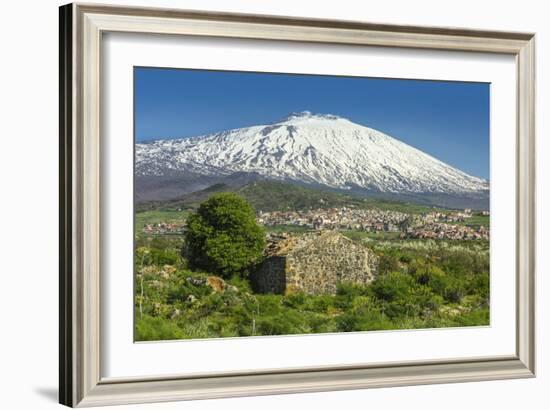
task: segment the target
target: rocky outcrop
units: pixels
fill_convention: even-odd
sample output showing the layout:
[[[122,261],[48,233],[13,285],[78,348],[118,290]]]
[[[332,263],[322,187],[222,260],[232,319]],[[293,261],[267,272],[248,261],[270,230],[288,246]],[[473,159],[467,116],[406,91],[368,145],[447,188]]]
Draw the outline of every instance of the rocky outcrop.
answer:
[[[199,277],[195,277],[191,276],[186,279],[188,283],[194,286],[207,286],[211,288],[212,292],[219,293],[223,293],[229,291],[236,293],[238,292],[238,289],[221,278],[217,276]]]
[[[226,290],[226,285],[225,281],[221,278],[214,276],[209,276],[206,281],[207,285],[211,287],[215,293],[222,293]]]

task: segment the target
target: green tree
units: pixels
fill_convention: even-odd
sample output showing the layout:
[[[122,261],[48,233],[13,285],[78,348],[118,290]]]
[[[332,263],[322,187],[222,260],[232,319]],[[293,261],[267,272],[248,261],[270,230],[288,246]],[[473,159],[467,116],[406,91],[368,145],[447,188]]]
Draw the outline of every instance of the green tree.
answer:
[[[263,228],[256,223],[254,210],[248,202],[238,195],[232,193],[224,192],[213,195],[199,206],[198,210],[188,218],[185,234],[185,241],[184,250],[191,268],[204,270],[228,278],[235,274],[246,276],[250,268],[256,263],[260,261],[265,244],[265,234]]]

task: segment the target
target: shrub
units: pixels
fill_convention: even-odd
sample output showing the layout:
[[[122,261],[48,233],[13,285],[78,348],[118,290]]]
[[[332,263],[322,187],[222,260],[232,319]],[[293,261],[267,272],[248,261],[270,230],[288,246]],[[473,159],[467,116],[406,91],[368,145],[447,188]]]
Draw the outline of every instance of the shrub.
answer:
[[[371,283],[370,288],[375,297],[389,302],[405,298],[408,292],[414,285],[414,280],[410,275],[396,272],[392,272],[384,276],[379,276]]]
[[[282,313],[276,314],[278,315],[266,316],[262,315],[258,317],[257,324],[257,330],[259,334],[266,335],[283,335],[287,334],[310,333],[310,330],[306,324],[304,319],[304,315],[294,310],[289,309]]]
[[[354,312],[349,312],[340,316],[336,319],[338,331],[345,332],[359,331],[382,330],[395,329],[395,324],[390,321],[384,314],[377,310],[366,310],[368,311]]]
[[[135,262],[138,269],[142,266],[155,265],[159,266],[170,265],[178,265],[180,261],[180,257],[176,249],[171,248],[167,248],[161,249],[153,247],[138,247],[136,250],[136,255]]]
[[[142,318],[136,317],[136,340],[152,341],[153,340],[162,340],[179,339],[187,337],[186,333],[182,331],[177,325],[166,319],[159,317],[152,317],[148,315],[144,315]]]
[[[399,269],[399,262],[397,258],[393,255],[389,254],[382,254],[379,258],[379,264],[378,269],[380,274],[385,275],[391,272],[398,271]]]
[[[362,296],[366,294],[366,288],[356,284],[344,282],[337,284],[337,295],[340,296],[350,297],[352,298],[356,296]]]

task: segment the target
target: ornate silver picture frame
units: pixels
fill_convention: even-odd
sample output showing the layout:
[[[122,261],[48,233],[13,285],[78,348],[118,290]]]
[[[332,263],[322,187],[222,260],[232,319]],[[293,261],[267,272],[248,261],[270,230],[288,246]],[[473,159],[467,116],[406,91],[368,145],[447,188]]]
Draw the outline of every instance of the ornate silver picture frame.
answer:
[[[535,373],[535,129],[534,121],[535,81],[535,35],[530,33],[495,32],[450,28],[422,27],[251,15],[80,4],[70,4],[60,8],[60,344],[60,403],[74,407],[305,392],[533,377]],[[255,39],[311,43],[493,53],[515,56],[516,86],[516,228],[509,233],[516,236],[516,351],[514,355],[407,362],[324,366],[241,372],[213,372],[206,374],[139,377],[106,380],[101,377],[102,352],[101,347],[101,275],[100,230],[102,219],[100,203],[101,123],[100,113],[101,53],[103,33],[122,32]]]

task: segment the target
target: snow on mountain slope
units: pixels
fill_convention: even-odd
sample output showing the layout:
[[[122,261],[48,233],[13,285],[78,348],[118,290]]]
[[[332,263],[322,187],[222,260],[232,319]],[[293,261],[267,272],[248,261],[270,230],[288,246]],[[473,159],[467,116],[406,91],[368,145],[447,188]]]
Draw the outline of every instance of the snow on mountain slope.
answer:
[[[313,114],[306,111],[292,114],[282,120],[275,123],[225,131],[198,137],[162,140],[136,144],[136,174],[144,176],[154,176],[171,175],[182,172],[191,172],[203,175],[227,175],[237,172],[255,172],[267,178],[324,185],[333,188],[344,189],[359,188],[390,193],[461,193],[485,191],[489,188],[487,181],[467,174],[438,160],[423,152],[381,132],[333,115]]]

